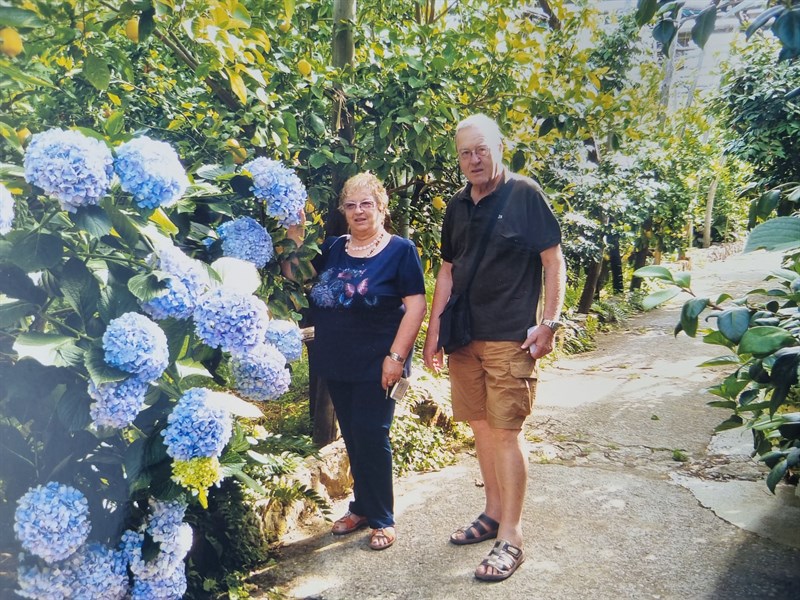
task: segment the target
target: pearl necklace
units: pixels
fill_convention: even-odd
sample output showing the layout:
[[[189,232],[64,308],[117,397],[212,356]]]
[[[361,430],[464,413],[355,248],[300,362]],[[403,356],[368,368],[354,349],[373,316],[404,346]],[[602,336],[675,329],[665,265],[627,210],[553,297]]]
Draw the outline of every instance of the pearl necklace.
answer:
[[[379,246],[384,238],[386,232],[382,231],[380,235],[373,241],[365,245],[359,246],[351,245],[351,236],[346,242],[345,247],[345,251],[349,253],[349,252],[353,251],[357,252],[368,251],[365,257],[369,257],[372,256]]]

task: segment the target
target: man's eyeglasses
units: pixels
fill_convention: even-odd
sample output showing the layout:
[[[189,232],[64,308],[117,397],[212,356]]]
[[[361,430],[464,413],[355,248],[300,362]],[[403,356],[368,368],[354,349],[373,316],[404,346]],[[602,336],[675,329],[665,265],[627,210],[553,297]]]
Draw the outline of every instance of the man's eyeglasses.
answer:
[[[376,202],[373,200],[366,200],[357,203],[353,202],[347,202],[342,204],[342,209],[346,212],[353,212],[358,208],[364,211],[373,211],[376,207]]]
[[[480,158],[485,158],[490,155],[491,151],[490,147],[485,145],[480,145],[473,149],[462,149],[458,151],[459,159],[463,161],[470,160],[474,154]]]

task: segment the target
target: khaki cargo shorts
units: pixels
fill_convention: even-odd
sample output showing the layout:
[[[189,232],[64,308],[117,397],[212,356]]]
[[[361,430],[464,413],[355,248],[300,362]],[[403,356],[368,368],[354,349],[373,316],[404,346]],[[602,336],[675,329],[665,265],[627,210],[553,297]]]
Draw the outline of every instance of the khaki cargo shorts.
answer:
[[[528,352],[520,348],[521,342],[493,341],[473,341],[467,346],[449,355],[448,360],[451,388],[453,416],[456,421],[487,420],[490,427],[502,429],[519,429],[531,411],[535,399],[537,380],[536,362]]]

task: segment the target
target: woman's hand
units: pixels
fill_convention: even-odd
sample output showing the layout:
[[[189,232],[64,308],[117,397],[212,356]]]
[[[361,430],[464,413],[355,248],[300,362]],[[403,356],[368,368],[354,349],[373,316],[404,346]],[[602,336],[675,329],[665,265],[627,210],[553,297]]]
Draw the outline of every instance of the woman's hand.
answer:
[[[383,363],[381,384],[383,389],[387,390],[401,378],[403,374],[403,364],[387,356],[384,359]]]
[[[286,238],[292,240],[298,248],[303,245],[305,234],[305,214],[303,208],[298,211],[299,224],[297,224],[288,226],[286,230]]]

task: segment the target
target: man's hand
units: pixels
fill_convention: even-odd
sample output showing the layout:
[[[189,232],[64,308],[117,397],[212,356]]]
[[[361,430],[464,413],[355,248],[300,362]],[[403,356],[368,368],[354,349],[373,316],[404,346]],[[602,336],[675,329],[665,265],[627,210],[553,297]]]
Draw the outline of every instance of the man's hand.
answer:
[[[430,329],[424,343],[423,354],[424,363],[427,368],[438,374],[442,369],[444,365],[444,354],[442,349],[437,349],[438,343],[438,332],[435,336],[430,335]]]
[[[535,326],[522,345],[521,348],[530,352],[532,358],[538,359],[552,352],[555,334],[551,328],[542,324]]]

